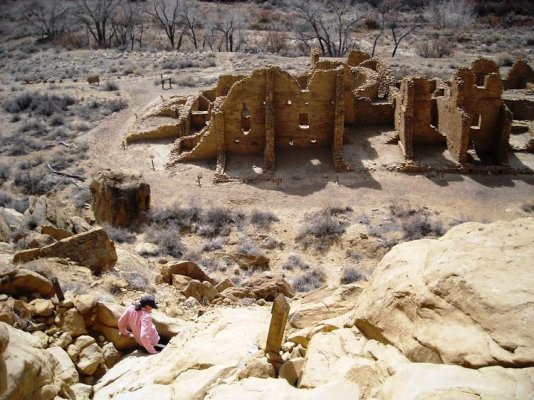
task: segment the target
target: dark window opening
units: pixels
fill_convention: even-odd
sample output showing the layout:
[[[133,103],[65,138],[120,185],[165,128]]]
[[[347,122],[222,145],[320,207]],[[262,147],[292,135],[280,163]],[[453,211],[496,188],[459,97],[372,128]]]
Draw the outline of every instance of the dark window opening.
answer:
[[[309,128],[309,124],[308,115],[307,113],[300,113],[299,116],[299,127],[302,129],[307,129]]]
[[[475,129],[480,129],[481,125],[481,114],[473,114],[471,118],[471,124],[470,128]]]
[[[246,105],[246,103],[243,103],[242,116],[241,122],[242,126],[242,133],[247,136],[250,132],[251,126],[251,115]]]
[[[485,74],[481,73],[477,73],[479,74],[476,74],[475,81],[476,86],[483,87],[485,86]]]

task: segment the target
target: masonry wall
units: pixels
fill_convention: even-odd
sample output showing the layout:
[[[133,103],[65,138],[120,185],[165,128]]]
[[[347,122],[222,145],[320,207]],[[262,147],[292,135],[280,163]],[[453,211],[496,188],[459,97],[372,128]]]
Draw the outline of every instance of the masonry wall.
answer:
[[[221,108],[224,118],[224,139],[225,149],[228,154],[251,154],[262,155],[264,150],[265,142],[265,69],[254,71],[252,75],[235,83],[230,90]]]

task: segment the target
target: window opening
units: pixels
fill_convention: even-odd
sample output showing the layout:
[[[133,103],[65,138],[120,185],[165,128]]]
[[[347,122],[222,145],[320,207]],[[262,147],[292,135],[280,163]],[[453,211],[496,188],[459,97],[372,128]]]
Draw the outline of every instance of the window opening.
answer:
[[[299,127],[302,129],[308,129],[309,127],[308,113],[300,113],[299,116]]]
[[[247,136],[250,132],[251,126],[251,115],[246,105],[246,103],[243,103],[242,116],[241,122],[242,124],[242,133]]]

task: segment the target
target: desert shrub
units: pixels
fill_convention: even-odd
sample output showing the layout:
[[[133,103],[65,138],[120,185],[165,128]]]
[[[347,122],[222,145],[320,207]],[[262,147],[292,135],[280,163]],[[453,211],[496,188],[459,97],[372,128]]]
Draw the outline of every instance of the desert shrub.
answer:
[[[145,274],[140,271],[126,271],[121,273],[121,277],[127,282],[130,289],[147,292],[151,292],[152,291],[149,278]]]
[[[63,290],[66,294],[66,292],[70,292],[81,295],[86,294],[89,292],[90,286],[88,282],[82,281],[67,280],[63,282],[60,282]]]
[[[24,198],[20,199],[13,197],[10,193],[0,190],[0,207],[15,209],[17,211],[21,213],[25,212],[29,206],[29,202],[28,198]]]
[[[111,239],[115,242],[120,243],[131,243],[135,242],[136,238],[134,233],[125,228],[116,227],[106,224],[102,226],[106,232]]]
[[[188,207],[182,207],[176,203],[169,208],[157,209],[152,209],[150,212],[150,217],[151,221],[160,224],[172,223],[178,226],[181,230],[190,231],[194,231],[197,223],[201,220],[202,209],[200,207],[192,205]]]
[[[349,283],[365,280],[367,279],[367,276],[355,267],[350,267],[344,269],[340,278],[340,283],[343,284],[351,284]]]
[[[473,3],[467,0],[438,0],[440,1],[429,2],[423,12],[425,19],[441,29],[446,28],[459,28],[468,26],[473,24],[474,20],[474,7]]]
[[[244,217],[242,214],[236,213],[227,208],[221,207],[215,207],[208,210],[202,218],[202,222],[198,229],[198,233],[202,236],[210,237],[221,236],[227,236],[230,232],[232,227],[243,221]]]
[[[119,88],[118,84],[112,81],[107,81],[102,85],[100,86],[100,90],[103,91],[118,91],[119,89]]]
[[[41,150],[45,148],[46,144],[40,141],[34,139],[30,137],[13,135],[8,136],[0,137],[0,153],[10,156],[20,156],[30,154],[35,151]]]
[[[237,248],[237,252],[239,253],[251,255],[255,255],[259,253],[259,250],[255,243],[248,237],[242,237],[240,241]]]
[[[276,222],[279,221],[278,217],[270,211],[266,211],[252,210],[250,217],[250,223],[262,229],[268,229],[272,222]]]
[[[284,245],[283,243],[270,236],[268,236],[262,241],[261,246],[262,248],[267,249],[273,249],[278,248],[282,249]]]
[[[179,228],[170,224],[165,226],[159,226],[151,225],[146,232],[146,240],[157,245],[161,255],[164,254],[179,258],[186,252],[186,246],[181,242]]]
[[[217,237],[207,241],[201,248],[201,251],[208,252],[218,250],[223,248],[227,241],[225,238],[219,237]]]
[[[307,220],[295,239],[307,246],[311,244],[310,239],[319,239],[321,240],[320,244],[324,246],[330,242],[336,240],[345,232],[345,224],[339,221],[337,217],[333,216],[329,209],[324,209],[319,212],[312,214]]]
[[[292,280],[291,285],[294,290],[298,292],[307,292],[318,288],[322,286],[326,280],[326,276],[323,270],[318,268],[313,268],[315,269],[310,269],[298,275]]]
[[[7,181],[9,178],[11,173],[11,169],[10,166],[4,163],[0,163],[0,185]]]
[[[15,97],[15,98],[4,101],[3,106],[4,110],[10,113],[29,112],[34,112],[39,115],[50,116],[55,113],[61,113],[68,110],[69,107],[75,103],[75,99],[72,97],[67,95],[63,96],[43,94],[36,92],[26,92]]]
[[[417,48],[417,54],[422,57],[427,58],[442,58],[445,56],[449,56],[452,52],[452,45],[451,41],[443,37],[435,39],[425,40],[420,43]]]
[[[41,165],[30,170],[18,170],[14,175],[13,184],[25,194],[30,195],[40,195],[58,191],[64,188],[68,184],[68,180],[65,177],[53,174],[46,170],[44,166]]]
[[[310,268],[310,264],[299,256],[298,254],[292,253],[288,256],[286,262],[282,265],[282,269],[291,271],[295,269],[306,270]]]
[[[114,99],[108,101],[104,103],[104,107],[111,111],[112,113],[120,111],[128,107],[128,103],[126,100],[122,99]]]
[[[112,113],[120,111],[128,106],[128,102],[123,99],[111,99],[113,100],[103,101],[92,100],[82,105],[78,110],[78,115],[83,119],[91,121],[95,121],[99,119]]]
[[[53,114],[49,120],[49,125],[55,127],[64,125],[65,122],[64,117],[58,114]]]

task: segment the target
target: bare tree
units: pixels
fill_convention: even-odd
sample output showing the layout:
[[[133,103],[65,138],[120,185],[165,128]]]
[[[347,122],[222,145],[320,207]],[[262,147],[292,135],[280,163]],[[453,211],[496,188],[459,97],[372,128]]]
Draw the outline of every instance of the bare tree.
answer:
[[[169,40],[172,49],[180,49],[184,32],[180,30],[178,38],[176,37],[179,24],[180,8],[180,4],[178,0],[175,0],[168,3],[166,0],[153,0],[153,11],[147,11],[148,14],[152,16],[157,23],[164,29],[166,35]]]
[[[199,45],[198,31],[201,25],[199,19],[199,14],[198,7],[187,0],[184,0],[180,5],[180,23],[183,27],[183,31],[185,35],[191,42],[196,51],[197,49],[198,51]]]
[[[390,25],[390,30],[391,28],[394,44],[394,49],[393,49],[391,57],[394,57],[398,48],[398,47],[402,40],[416,29],[416,26],[414,26],[407,28],[403,32],[399,26],[396,22],[392,22]]]
[[[65,33],[67,26],[67,15],[71,9],[64,4],[56,0],[50,1],[52,2],[44,3],[35,1],[24,7],[24,18],[34,29],[34,33],[38,40],[47,41],[56,39]]]
[[[441,29],[448,28],[459,28],[467,26],[473,23],[474,17],[474,3],[467,0],[433,0],[428,3],[424,10],[423,14],[428,21]]]
[[[108,29],[109,28],[116,9],[121,0],[81,0],[78,2],[77,13],[80,20],[85,26],[95,41],[98,47],[110,47],[113,38],[115,34],[113,30],[110,33]]]
[[[132,51],[136,42],[141,46],[142,44],[142,37],[145,28],[141,3],[123,2],[120,7],[118,7],[116,14],[111,21],[113,32],[112,34],[118,46],[124,48],[130,47]]]
[[[356,25],[364,17],[359,15],[348,0],[312,0],[299,2],[295,4],[300,22],[296,27],[297,39],[304,43],[308,48],[311,41],[317,40],[323,56],[337,57],[345,55],[348,51],[356,46],[351,36]]]
[[[204,36],[203,47],[208,46],[213,51],[223,51],[232,52],[238,50],[240,42],[241,28],[241,20],[239,16],[230,11],[223,12],[219,10],[216,18],[206,26]]]

